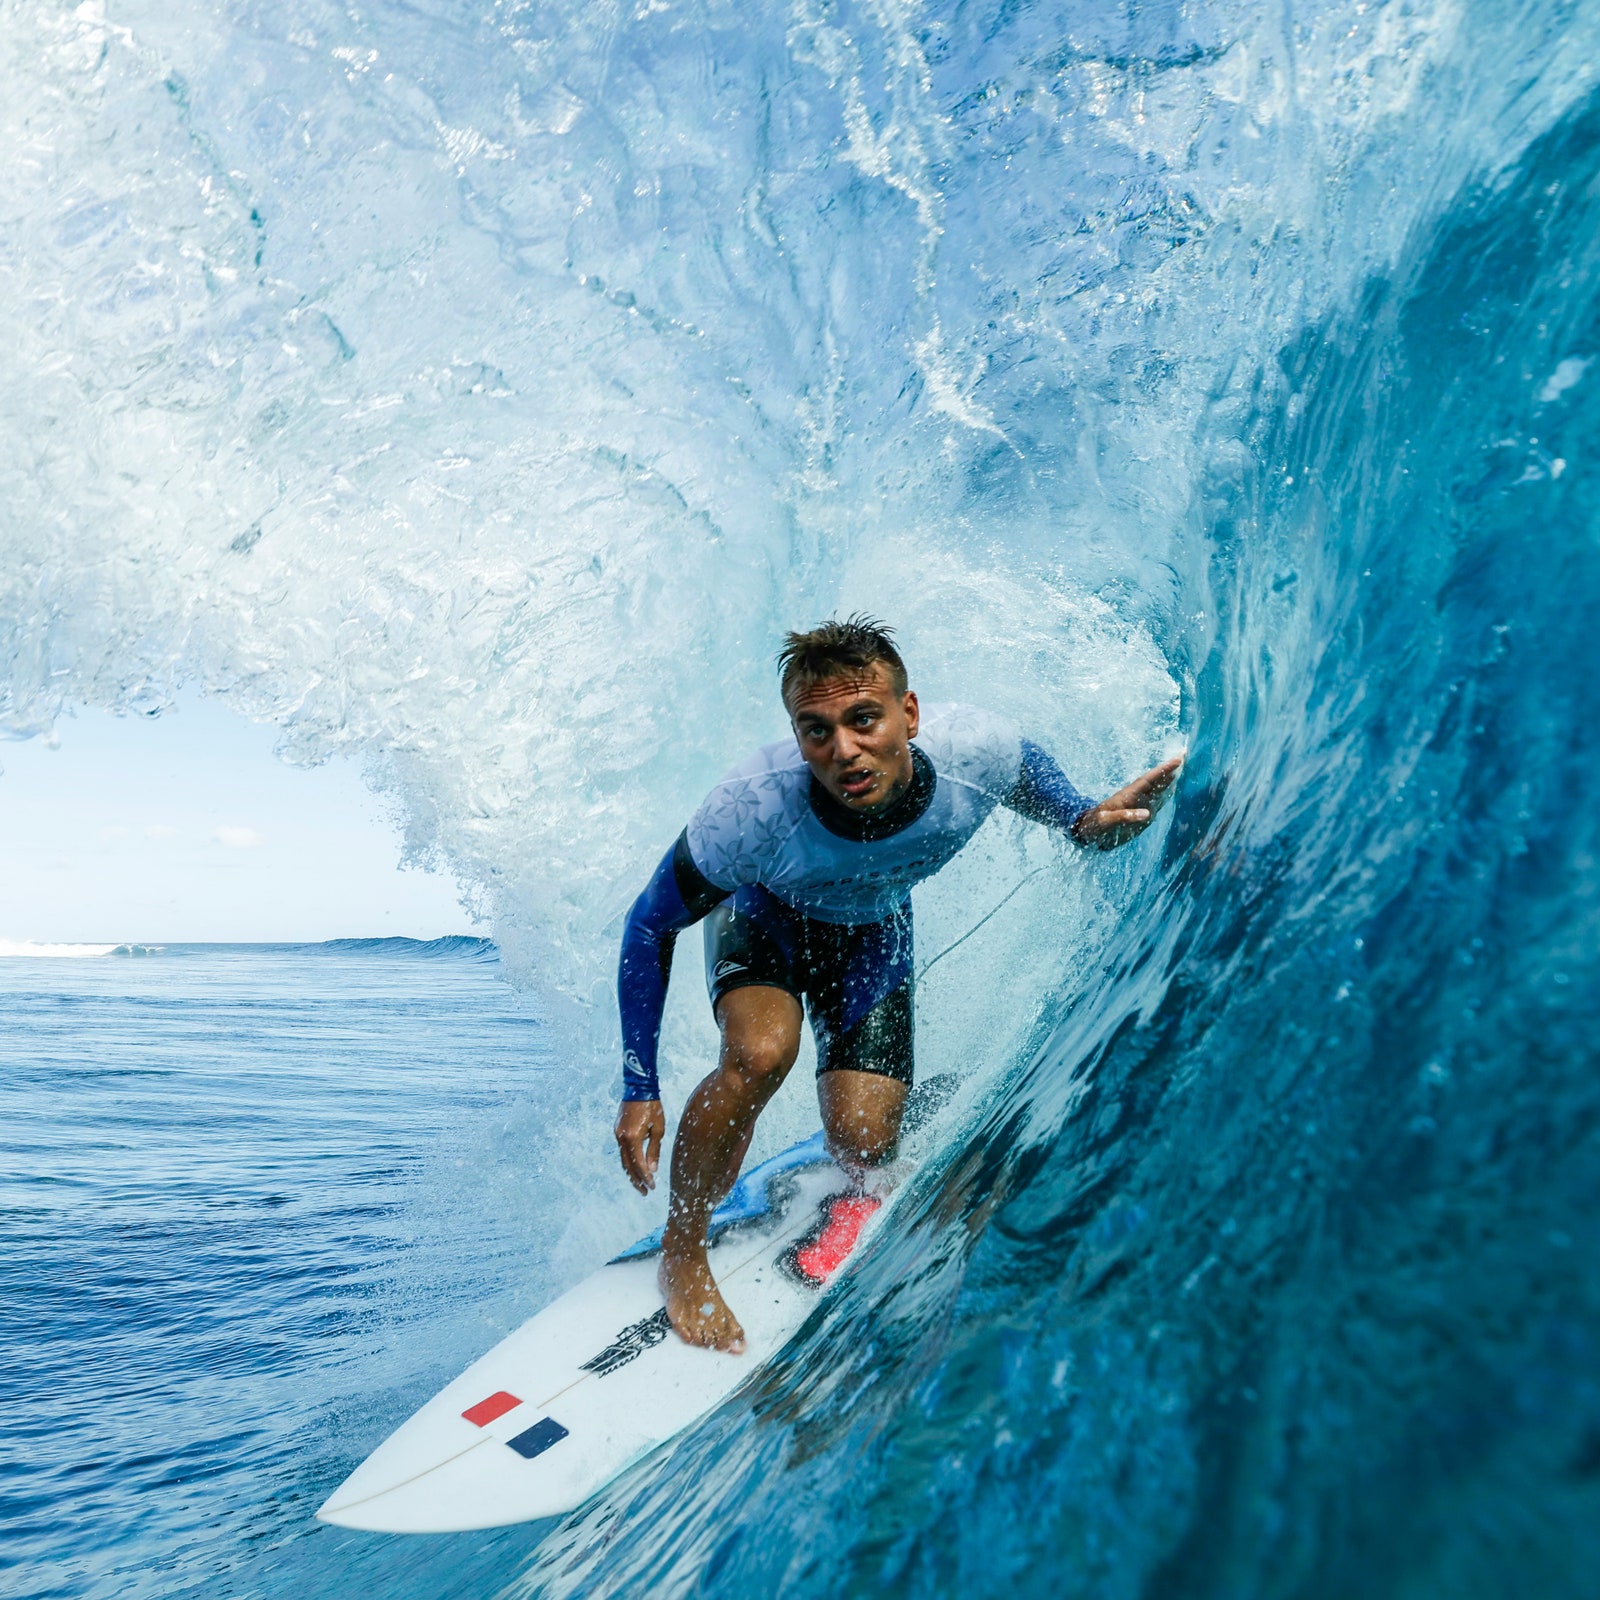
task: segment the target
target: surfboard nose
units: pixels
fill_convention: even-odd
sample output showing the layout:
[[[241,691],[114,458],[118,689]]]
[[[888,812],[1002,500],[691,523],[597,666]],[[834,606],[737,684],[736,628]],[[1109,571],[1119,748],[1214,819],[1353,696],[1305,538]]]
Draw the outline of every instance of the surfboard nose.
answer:
[[[534,1475],[507,1471],[501,1458],[511,1442],[485,1437],[472,1448],[409,1479],[364,1495],[354,1473],[316,1513],[318,1521],[361,1531],[397,1533],[447,1532],[489,1528],[554,1515],[566,1509],[570,1492],[565,1474],[542,1485]],[[553,1435],[547,1448],[569,1441],[566,1429],[555,1423],[545,1434]],[[568,1472],[582,1471],[582,1462],[567,1462]]]

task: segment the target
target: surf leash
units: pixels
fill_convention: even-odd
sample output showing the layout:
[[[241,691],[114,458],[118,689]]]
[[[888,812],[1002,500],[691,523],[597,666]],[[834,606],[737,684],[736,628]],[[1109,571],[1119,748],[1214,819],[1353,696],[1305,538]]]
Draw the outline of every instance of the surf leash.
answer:
[[[958,948],[975,934],[1013,898],[1028,881],[1051,869],[1047,866],[1042,866],[1025,875],[990,911],[956,940],[928,961],[916,974],[915,981],[919,983],[929,970],[946,956]]]

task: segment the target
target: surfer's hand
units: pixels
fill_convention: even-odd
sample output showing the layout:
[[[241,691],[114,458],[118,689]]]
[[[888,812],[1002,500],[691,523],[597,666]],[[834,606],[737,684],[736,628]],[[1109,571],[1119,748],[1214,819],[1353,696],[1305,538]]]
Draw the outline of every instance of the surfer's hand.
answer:
[[[665,1124],[663,1109],[660,1100],[622,1102],[614,1129],[624,1172],[637,1191],[645,1195],[654,1188]]]
[[[1072,828],[1072,834],[1079,844],[1104,849],[1114,848],[1135,837],[1147,827],[1155,812],[1163,802],[1185,758],[1181,755],[1172,758],[1134,779],[1082,816]]]

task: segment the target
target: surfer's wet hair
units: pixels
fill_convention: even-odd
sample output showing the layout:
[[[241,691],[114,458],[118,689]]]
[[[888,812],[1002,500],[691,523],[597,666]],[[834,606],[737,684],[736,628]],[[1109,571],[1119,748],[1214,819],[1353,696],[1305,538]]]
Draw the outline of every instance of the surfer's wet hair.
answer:
[[[842,619],[831,619],[806,632],[790,632],[778,657],[782,698],[788,704],[792,690],[808,688],[832,678],[859,672],[881,662],[889,668],[895,694],[905,694],[908,682],[905,666],[894,642],[893,630],[877,619],[858,613]]]

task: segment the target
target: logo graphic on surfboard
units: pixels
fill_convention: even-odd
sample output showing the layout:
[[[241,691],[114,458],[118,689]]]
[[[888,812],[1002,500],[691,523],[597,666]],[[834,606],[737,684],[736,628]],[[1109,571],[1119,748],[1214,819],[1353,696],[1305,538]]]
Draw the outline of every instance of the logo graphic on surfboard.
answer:
[[[653,1315],[625,1328],[598,1354],[581,1365],[583,1370],[604,1378],[647,1350],[661,1343],[671,1331],[667,1310],[663,1308]]]

